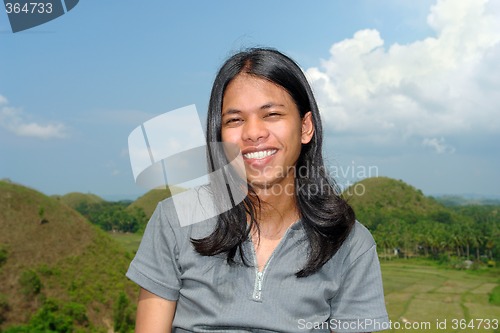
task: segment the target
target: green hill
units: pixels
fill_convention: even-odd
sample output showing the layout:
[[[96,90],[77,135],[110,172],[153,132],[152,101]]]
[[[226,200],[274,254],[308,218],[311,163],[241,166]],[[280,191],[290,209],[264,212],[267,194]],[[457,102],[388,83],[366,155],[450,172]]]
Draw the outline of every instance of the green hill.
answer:
[[[433,199],[425,196],[421,191],[402,181],[384,177],[374,177],[365,179],[353,185],[344,191],[344,195],[354,209],[358,219],[371,229],[376,229],[377,225],[382,222],[386,222],[388,217],[404,218],[408,223],[414,223],[425,216],[434,215],[437,220],[448,221],[451,217],[452,212]]]
[[[52,197],[56,198],[55,199],[75,209],[78,205],[85,204],[96,204],[101,203],[105,201],[104,199],[94,194],[88,193],[72,192],[61,196],[56,195]]]
[[[184,191],[182,188],[174,187],[170,187],[166,189],[154,189],[149,191],[140,197],[130,204],[127,210],[132,211],[136,207],[142,209],[146,215],[147,218],[149,219],[153,213],[158,203],[174,194]]]
[[[487,207],[481,210],[475,207],[459,210],[446,207],[432,198],[424,196],[421,191],[401,181],[384,177],[377,177],[365,179],[353,185],[344,191],[344,196],[355,210],[357,219],[371,230],[379,246],[379,253],[388,256],[395,254],[407,256],[431,256],[442,261],[451,262],[453,266],[470,265],[464,264],[464,260],[475,260],[478,265],[482,262],[489,265],[494,265],[494,260],[499,259],[500,249],[498,242],[498,233],[500,229],[500,221],[499,216],[494,214],[497,208],[493,207]]]
[[[136,297],[137,288],[124,275],[131,259],[118,244],[72,209],[58,200],[23,186],[6,182],[0,181],[0,281],[0,329],[28,323],[35,325],[64,325],[68,331],[79,328],[85,331],[105,331],[113,329],[113,309],[119,299],[123,306]],[[37,326],[36,331],[45,331],[43,327]],[[32,325],[25,332],[33,331]]]

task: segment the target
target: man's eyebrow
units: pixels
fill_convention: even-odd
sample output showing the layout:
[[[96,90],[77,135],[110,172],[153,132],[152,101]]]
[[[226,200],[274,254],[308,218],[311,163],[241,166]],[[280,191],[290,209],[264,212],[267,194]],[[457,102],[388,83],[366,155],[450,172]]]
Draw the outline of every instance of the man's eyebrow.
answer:
[[[234,109],[230,109],[223,111],[222,116],[234,114],[240,114],[241,112],[240,110]]]
[[[270,109],[274,107],[283,107],[286,105],[270,102],[265,104],[260,107],[260,110],[265,110]],[[232,109],[228,109],[222,112],[222,116],[230,115],[235,114],[240,114],[243,112],[240,110],[230,108]]]
[[[270,103],[265,104],[259,108],[262,110],[264,110],[269,109],[273,107],[284,107],[284,105],[282,104],[278,104],[270,102]]]

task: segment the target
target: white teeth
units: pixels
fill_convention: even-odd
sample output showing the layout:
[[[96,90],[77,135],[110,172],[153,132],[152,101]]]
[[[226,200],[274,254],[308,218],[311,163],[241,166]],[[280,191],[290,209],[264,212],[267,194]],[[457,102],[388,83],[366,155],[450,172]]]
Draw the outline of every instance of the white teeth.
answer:
[[[244,154],[244,157],[248,159],[262,159],[271,155],[275,154],[277,150],[273,149],[274,150],[270,150],[260,151]]]

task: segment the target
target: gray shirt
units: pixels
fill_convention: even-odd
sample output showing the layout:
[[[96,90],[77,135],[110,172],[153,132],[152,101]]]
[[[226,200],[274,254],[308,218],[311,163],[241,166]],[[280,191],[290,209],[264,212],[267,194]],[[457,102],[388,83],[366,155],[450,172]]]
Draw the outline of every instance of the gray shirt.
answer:
[[[316,274],[303,278],[298,278],[294,275],[304,266],[307,258],[308,244],[301,220],[290,226],[261,272],[257,271],[255,264],[249,267],[242,264],[241,258],[236,260],[238,264],[230,266],[225,262],[225,255],[202,256],[195,251],[190,241],[191,238],[199,238],[210,235],[217,221],[213,219],[182,227],[179,223],[171,199],[167,199],[158,205],[146,228],[140,247],[127,272],[127,277],[145,289],[165,299],[178,301],[173,324],[173,332],[331,332],[366,332],[387,329],[389,325],[384,299],[380,268],[374,240],[368,230],[357,222],[347,239],[335,255]],[[243,243],[244,254],[250,263],[255,263],[255,251],[251,239]]]

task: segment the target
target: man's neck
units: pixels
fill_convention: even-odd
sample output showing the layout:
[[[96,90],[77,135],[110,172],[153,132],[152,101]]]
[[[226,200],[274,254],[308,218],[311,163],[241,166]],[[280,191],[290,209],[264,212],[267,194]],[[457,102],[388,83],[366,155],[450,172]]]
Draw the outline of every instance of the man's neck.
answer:
[[[277,191],[276,188],[264,188],[266,189],[261,188],[256,189],[256,193],[261,203],[260,207],[260,211],[257,212],[257,219],[259,226],[261,237],[270,238],[280,238],[288,228],[288,227],[299,219],[300,215],[295,198],[294,192],[291,187],[286,191]]]

